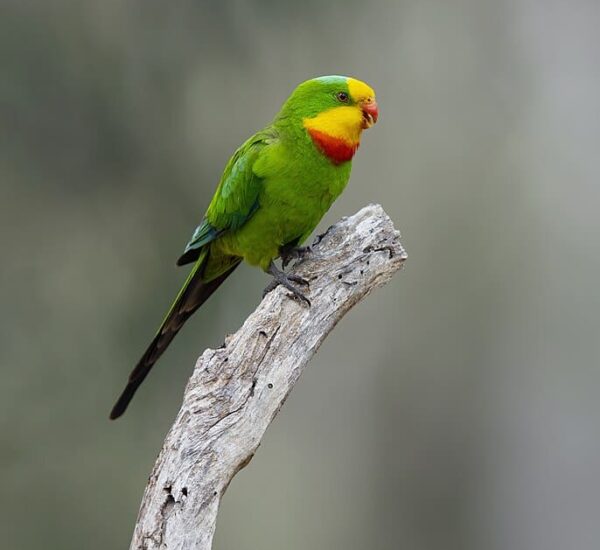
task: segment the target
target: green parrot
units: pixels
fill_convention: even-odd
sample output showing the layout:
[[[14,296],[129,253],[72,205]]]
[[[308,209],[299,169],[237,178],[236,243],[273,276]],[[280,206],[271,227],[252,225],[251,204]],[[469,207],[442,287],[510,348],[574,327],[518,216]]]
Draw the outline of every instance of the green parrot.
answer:
[[[284,267],[292,258],[301,258],[308,249],[300,246],[309,236],[348,182],[351,170],[351,161],[359,145],[362,130],[371,127],[378,119],[378,108],[373,89],[357,79],[341,76],[325,76],[306,81],[298,86],[284,104],[272,123],[251,137],[236,151],[227,164],[220,182],[205,215],[176,265],[194,264],[189,276],[151,343],[131,373],[126,387],[111,412],[110,418],[115,419],[122,415],[139,386],[186,321],[210,296],[243,260],[274,276],[265,293],[280,284],[291,291],[296,298],[311,304],[297,285],[307,285],[307,281],[278,269],[273,261],[280,256]]]

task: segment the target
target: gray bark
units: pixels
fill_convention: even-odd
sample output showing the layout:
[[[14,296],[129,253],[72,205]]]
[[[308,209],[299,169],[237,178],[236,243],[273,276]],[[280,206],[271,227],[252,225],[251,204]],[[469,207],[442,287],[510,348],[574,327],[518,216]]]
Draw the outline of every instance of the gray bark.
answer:
[[[252,459],[267,428],[279,410],[309,361],[325,338],[347,311],[374,289],[386,283],[402,266],[406,255],[392,222],[379,205],[369,205],[351,217],[342,219],[317,240],[309,257],[296,265],[292,271],[311,282],[306,294],[312,303],[311,307],[290,298],[288,291],[280,287],[269,293],[236,333],[227,337],[223,346],[217,350],[207,349],[198,360],[185,390],[182,406],[166,438],[145,490],[131,545],[131,549],[211,549],[220,500],[235,474]]]

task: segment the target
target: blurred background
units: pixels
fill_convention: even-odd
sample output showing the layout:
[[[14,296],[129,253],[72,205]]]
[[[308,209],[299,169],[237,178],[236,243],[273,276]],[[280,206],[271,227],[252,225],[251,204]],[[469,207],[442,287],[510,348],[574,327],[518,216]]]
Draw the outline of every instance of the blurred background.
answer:
[[[297,83],[321,74],[351,74],[375,87],[381,110],[380,123],[364,135],[349,187],[322,223],[321,229],[370,202],[380,202],[401,231],[409,257],[404,271],[345,318],[318,353],[267,434],[253,462],[235,478],[222,503],[214,549],[238,549],[584,550],[598,547],[600,499],[600,292],[600,159],[600,4],[595,0],[458,0],[161,2],[157,0],[53,1],[2,1],[0,8],[0,368],[0,525],[6,550],[127,548],[144,486],[197,356],[237,329],[257,304],[268,277],[243,266],[189,323],[144,385],[123,420],[108,422],[109,410],[187,273],[173,265],[206,208],[227,158],[245,138],[268,123]]]

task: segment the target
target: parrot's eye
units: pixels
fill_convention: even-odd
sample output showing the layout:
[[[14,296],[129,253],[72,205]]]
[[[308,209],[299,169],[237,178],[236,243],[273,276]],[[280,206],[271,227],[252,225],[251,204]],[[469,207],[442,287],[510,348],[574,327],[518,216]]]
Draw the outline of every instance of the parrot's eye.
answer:
[[[349,103],[349,97],[347,93],[342,91],[341,91],[336,94],[336,97],[340,102],[345,103]]]

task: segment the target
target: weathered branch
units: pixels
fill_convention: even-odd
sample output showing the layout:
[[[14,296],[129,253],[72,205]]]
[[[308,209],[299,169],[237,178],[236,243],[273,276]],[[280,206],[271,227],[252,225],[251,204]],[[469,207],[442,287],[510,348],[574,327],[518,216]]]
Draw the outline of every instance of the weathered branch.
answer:
[[[350,218],[344,218],[318,239],[310,256],[295,267],[293,272],[311,281],[307,295],[312,303],[311,308],[290,298],[287,291],[281,287],[268,294],[236,333],[227,337],[224,345],[217,350],[207,349],[198,360],[185,392],[182,406],[166,438],[145,491],[131,545],[131,549],[210,549],[220,500],[234,475],[251,460],[266,430],[309,361],[324,339],[346,312],[374,289],[386,283],[402,265],[407,257],[391,221],[379,205],[369,205]]]

